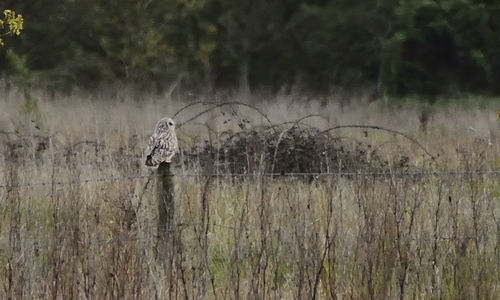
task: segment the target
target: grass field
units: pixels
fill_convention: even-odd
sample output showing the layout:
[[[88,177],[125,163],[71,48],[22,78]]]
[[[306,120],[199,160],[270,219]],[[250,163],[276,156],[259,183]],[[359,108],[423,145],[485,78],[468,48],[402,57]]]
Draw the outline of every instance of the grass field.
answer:
[[[250,107],[237,105],[217,107],[186,123],[181,124],[214,105],[192,105],[176,116],[182,152],[174,162],[175,201],[173,211],[173,225],[164,236],[159,236],[155,179],[143,163],[142,152],[157,120],[178,111],[191,101],[208,101],[202,97],[191,99],[144,97],[134,99],[125,92],[96,97],[78,95],[64,96],[35,93],[39,106],[30,112],[20,112],[24,97],[17,90],[3,88],[0,93],[0,171],[0,298],[71,299],[300,299],[496,299],[500,297],[500,182],[497,174],[485,171],[500,169],[498,126],[494,105],[466,105],[456,109],[446,106],[393,105],[356,99],[351,105],[341,105],[341,99],[306,100],[294,95],[263,96]],[[323,130],[340,125],[369,125],[397,131],[414,139],[418,144],[388,131],[368,128],[346,128],[329,131],[329,136],[352,156],[336,157],[337,165],[321,166],[330,173],[305,176],[266,176],[267,170],[287,174],[275,161],[279,154],[292,151],[289,136],[281,134],[306,115],[299,125],[308,130]],[[242,152],[247,160],[239,163],[254,171],[236,176],[207,176],[230,170],[218,156],[206,155],[207,149],[220,149],[229,136],[262,128],[262,135],[270,130],[267,118],[272,122],[286,145],[272,155]],[[383,163],[383,174],[369,172],[375,158]],[[343,157],[363,163],[348,165],[355,169],[344,169]]]

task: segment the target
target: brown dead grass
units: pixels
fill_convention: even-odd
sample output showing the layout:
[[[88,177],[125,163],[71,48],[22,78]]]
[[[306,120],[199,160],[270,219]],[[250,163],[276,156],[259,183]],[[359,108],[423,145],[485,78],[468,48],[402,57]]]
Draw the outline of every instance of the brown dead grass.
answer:
[[[110,299],[212,299],[397,298],[498,298],[500,269],[500,187],[497,177],[477,174],[429,176],[339,176],[277,177],[252,176],[239,178],[192,176],[208,171],[215,172],[224,165],[220,155],[225,138],[256,131],[268,121],[249,107],[220,107],[177,130],[183,151],[176,163],[174,229],[170,232],[167,256],[160,256],[157,243],[157,208],[153,184],[146,185],[149,172],[142,164],[142,151],[155,123],[160,117],[171,115],[186,104],[185,99],[144,98],[137,100],[118,92],[109,99],[78,95],[50,97],[39,91],[39,112],[29,115],[18,113],[22,95],[14,90],[3,90],[0,105],[1,175],[0,202],[0,262],[4,270],[0,274],[1,298]],[[304,105],[295,95],[280,95],[254,103],[276,125],[310,115],[322,115],[304,120],[300,128],[326,129],[337,125],[352,124],[374,125],[394,129],[413,137],[437,158],[432,160],[410,141],[382,131],[343,129],[330,133],[338,147],[357,151],[376,148],[379,160],[388,162],[386,171],[419,171],[457,169],[475,171],[499,168],[497,126],[493,111],[486,109],[458,110],[438,110],[428,119],[425,132],[421,130],[418,107],[397,109],[377,103],[357,103],[342,107],[336,102],[311,101]],[[256,171],[270,165],[273,150],[253,161]],[[283,150],[301,145],[300,134],[283,137]],[[202,111],[207,106],[189,108],[177,118],[178,124]],[[373,163],[375,158],[364,153],[356,157],[358,166]],[[235,157],[241,160],[257,153],[240,150]],[[214,148],[210,155],[193,155]],[[397,166],[405,156],[407,165]],[[284,155],[284,161],[295,159]]]

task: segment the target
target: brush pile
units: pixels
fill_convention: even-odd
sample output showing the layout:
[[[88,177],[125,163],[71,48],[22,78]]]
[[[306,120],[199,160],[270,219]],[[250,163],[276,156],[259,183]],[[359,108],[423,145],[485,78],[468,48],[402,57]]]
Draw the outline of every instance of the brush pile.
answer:
[[[270,127],[256,128],[232,134],[225,133],[226,138],[215,145],[206,141],[183,149],[184,162],[188,168],[195,164],[202,167],[206,171],[235,174],[264,172],[269,173],[310,173],[376,171],[383,172],[388,170],[390,163],[382,158],[377,149],[370,144],[351,138],[341,138],[326,134],[320,134],[319,130],[307,127],[294,126],[288,129],[282,129]],[[403,155],[397,162],[395,167],[402,168],[409,167],[409,158]]]

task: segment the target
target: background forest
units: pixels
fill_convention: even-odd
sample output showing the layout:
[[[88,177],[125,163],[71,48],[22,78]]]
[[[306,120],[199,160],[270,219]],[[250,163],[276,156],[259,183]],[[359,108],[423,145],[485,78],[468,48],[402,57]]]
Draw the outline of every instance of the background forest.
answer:
[[[260,89],[272,91],[292,89],[323,94],[332,90],[355,91],[361,87],[376,96],[384,94],[402,96],[418,94],[429,96],[468,93],[491,95],[500,93],[500,2],[488,0],[389,0],[367,1],[284,0],[280,1],[252,0],[97,0],[75,1],[8,0],[1,5],[24,15],[25,29],[20,37],[9,39],[7,47],[0,48],[0,72],[12,80],[70,92],[76,87],[87,89],[108,85],[126,84],[145,91],[161,92],[176,80],[189,90],[210,90],[216,88],[237,88],[244,92]]]

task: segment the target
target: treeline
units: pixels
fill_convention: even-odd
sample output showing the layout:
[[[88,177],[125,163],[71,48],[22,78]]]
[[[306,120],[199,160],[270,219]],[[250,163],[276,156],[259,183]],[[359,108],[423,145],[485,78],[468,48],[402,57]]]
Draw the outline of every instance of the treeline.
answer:
[[[402,95],[417,93],[436,95],[455,91],[494,94],[500,93],[500,0],[389,0],[367,1],[345,0],[278,0],[70,0],[50,1],[28,0],[8,0],[2,5],[24,15],[25,29],[20,38],[10,39],[0,52],[0,71],[10,78],[29,77],[31,81],[55,88],[92,87],[110,83],[134,84],[143,89],[161,91],[178,78],[189,88],[237,87],[242,90],[263,88],[273,90],[291,87],[311,91],[327,91],[333,87],[348,90],[367,88],[379,93]]]

